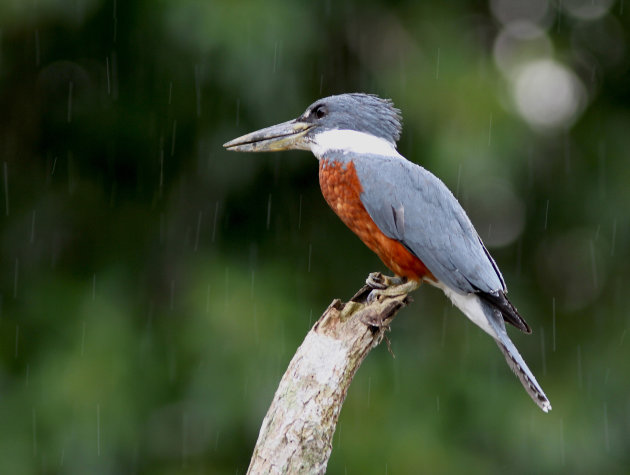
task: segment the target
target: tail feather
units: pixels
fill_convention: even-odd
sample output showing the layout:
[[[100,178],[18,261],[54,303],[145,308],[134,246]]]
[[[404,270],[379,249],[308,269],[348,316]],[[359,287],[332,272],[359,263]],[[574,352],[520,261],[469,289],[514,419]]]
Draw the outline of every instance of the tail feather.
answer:
[[[494,293],[481,292],[477,292],[476,295],[490,305],[490,306],[495,307],[500,311],[505,322],[509,323],[525,333],[531,334],[531,329],[525,320],[523,319],[514,306],[507,298],[503,291],[499,290]]]
[[[496,340],[498,346],[504,355],[509,366],[519,379],[529,395],[544,412],[549,412],[552,408],[548,399],[540,386],[511,341],[508,338],[506,346],[503,342]]]
[[[503,293],[479,295],[479,293],[461,293],[439,282],[432,282],[434,286],[441,288],[453,303],[474,323],[491,336],[496,342],[504,355],[509,366],[519,379],[529,395],[544,412],[551,411],[551,405],[545,394],[507,334],[505,324],[505,320],[528,333],[532,331],[508,300]],[[509,314],[507,319],[505,313]]]
[[[535,403],[545,412],[549,412],[552,407],[547,397],[531,371],[507,334],[504,321],[504,317],[500,309],[482,301],[482,306],[490,324],[494,331],[494,338],[500,350],[502,351],[509,366],[519,379],[525,389]]]

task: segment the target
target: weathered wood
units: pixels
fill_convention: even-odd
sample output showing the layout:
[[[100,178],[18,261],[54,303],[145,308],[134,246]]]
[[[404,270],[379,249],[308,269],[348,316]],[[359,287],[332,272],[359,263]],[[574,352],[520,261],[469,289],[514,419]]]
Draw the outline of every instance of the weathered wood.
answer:
[[[406,293],[392,296],[382,295],[375,299],[367,299],[373,288],[365,285],[347,304],[335,299],[309,332],[290,363],[280,383],[270,407],[263,421],[248,471],[249,474],[325,473],[332,448],[332,440],[340,412],[350,384],[357,370],[371,349],[381,342],[390,322],[401,308],[409,303],[410,299]]]

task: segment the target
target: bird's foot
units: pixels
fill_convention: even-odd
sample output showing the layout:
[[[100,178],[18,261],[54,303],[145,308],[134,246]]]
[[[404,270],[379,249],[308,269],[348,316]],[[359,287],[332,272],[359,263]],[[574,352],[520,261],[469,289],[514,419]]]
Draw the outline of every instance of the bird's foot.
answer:
[[[377,289],[381,290],[386,288],[403,284],[407,281],[405,280],[407,279],[396,276],[386,276],[379,272],[371,272],[366,280],[366,284],[373,289]]]
[[[420,281],[408,280],[406,278],[385,276],[380,273],[371,273],[365,283],[373,289],[367,297],[367,302],[371,303],[384,297],[396,297],[406,295],[419,287]]]

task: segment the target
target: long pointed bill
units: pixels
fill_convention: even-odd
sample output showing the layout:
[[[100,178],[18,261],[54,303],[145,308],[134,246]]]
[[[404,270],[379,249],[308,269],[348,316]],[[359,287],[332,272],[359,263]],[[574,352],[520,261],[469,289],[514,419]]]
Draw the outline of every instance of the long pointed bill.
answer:
[[[235,151],[248,152],[280,151],[287,150],[309,150],[310,148],[304,137],[308,130],[314,125],[294,119],[286,122],[262,129],[239,137],[228,142],[223,145],[227,150]]]

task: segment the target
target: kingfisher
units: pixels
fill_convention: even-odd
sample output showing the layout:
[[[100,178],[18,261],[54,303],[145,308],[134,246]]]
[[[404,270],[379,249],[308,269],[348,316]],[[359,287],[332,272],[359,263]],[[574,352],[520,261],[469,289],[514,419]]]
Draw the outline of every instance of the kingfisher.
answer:
[[[314,102],[297,118],[241,136],[224,144],[226,150],[248,152],[296,150],[310,150],[319,161],[319,182],[325,200],[342,221],[372,250],[396,276],[387,279],[380,292],[390,295],[409,293],[424,281],[440,289],[462,313],[494,339],[509,365],[535,403],[545,412],[551,411],[551,403],[506,332],[505,321],[527,334],[532,330],[507,298],[507,289],[503,276],[458,200],[441,180],[424,168],[408,160],[399,153],[396,146],[402,130],[402,116],[391,100],[365,93],[348,93],[323,98]]]

